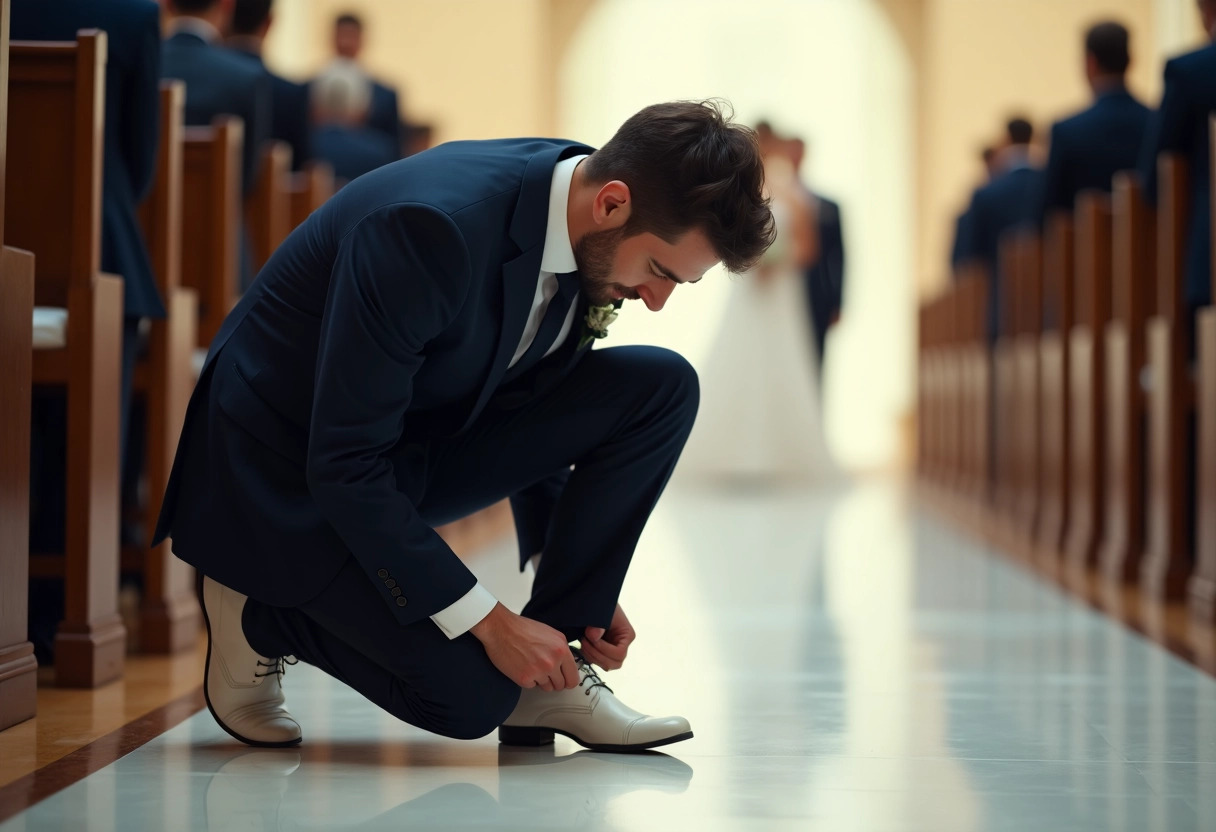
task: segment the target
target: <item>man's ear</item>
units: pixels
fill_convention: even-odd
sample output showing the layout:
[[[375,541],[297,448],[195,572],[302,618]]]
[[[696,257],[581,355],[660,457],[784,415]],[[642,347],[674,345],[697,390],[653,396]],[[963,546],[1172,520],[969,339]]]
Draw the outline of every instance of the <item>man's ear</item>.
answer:
[[[602,186],[595,196],[593,203],[593,218],[597,226],[604,230],[612,230],[623,226],[629,219],[632,209],[632,201],[629,187],[623,182],[619,180],[612,180]]]

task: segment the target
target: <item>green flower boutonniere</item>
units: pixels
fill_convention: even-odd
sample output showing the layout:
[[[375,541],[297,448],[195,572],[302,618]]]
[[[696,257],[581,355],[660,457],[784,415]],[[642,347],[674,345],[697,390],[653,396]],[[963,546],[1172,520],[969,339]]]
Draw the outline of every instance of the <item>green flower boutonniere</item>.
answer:
[[[597,306],[590,306],[584,321],[582,336],[577,348],[581,349],[594,340],[605,338],[608,334],[608,328],[618,317],[618,311],[623,301],[617,300],[608,304]]]

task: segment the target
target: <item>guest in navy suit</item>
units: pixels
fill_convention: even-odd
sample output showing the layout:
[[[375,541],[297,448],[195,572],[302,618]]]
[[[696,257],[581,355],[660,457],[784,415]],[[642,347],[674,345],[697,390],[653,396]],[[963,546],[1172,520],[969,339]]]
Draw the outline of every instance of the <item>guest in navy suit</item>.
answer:
[[[845,253],[840,205],[825,196],[807,190],[808,195],[816,207],[815,214],[816,229],[814,239],[818,240],[818,257],[804,269],[805,286],[815,347],[815,357],[818,368],[822,371],[827,332],[839,319],[843,301],[845,274]],[[796,138],[789,141],[789,152],[796,171],[800,171],[805,160],[806,146],[804,139]]]
[[[397,91],[368,75],[371,91],[367,126],[389,137],[394,147],[400,148],[402,139],[399,97]],[[356,65],[363,48],[364,27],[361,19],[353,14],[342,14],[334,20],[334,47],[338,62],[349,62]]]
[[[1045,173],[1043,200],[1043,216],[1054,210],[1072,211],[1076,197],[1083,190],[1092,189],[1110,193],[1112,176],[1120,170],[1136,169],[1150,111],[1129,92],[1126,85],[1126,75],[1130,62],[1128,29],[1116,22],[1104,22],[1091,27],[1085,38],[1085,75],[1094,94],[1094,104],[1085,110],[1052,126],[1049,158]]]
[[[1157,192],[1157,158],[1161,153],[1171,151],[1186,155],[1190,177],[1190,222],[1187,237],[1184,301],[1192,312],[1211,303],[1211,176],[1208,116],[1216,109],[1216,42],[1197,50],[1169,61],[1164,70],[1164,92],[1160,108],[1151,120],[1140,164],[1147,198],[1155,200]],[[1199,6],[1204,27],[1216,41],[1216,0],[1200,0]]]
[[[292,170],[301,170],[311,157],[309,142],[309,93],[307,85],[294,83],[267,70],[262,56],[265,39],[273,21],[272,10],[273,0],[236,0],[226,44],[236,55],[244,57],[265,71],[270,83],[271,103],[270,138],[285,141],[292,149]]]
[[[1018,118],[1010,121],[1007,127],[1009,145],[1001,151],[998,163],[1002,171],[991,182],[978,189],[972,198],[961,257],[963,262],[977,262],[983,265],[991,277],[988,311],[988,332],[990,340],[996,339],[999,319],[1002,280],[998,255],[1001,237],[1007,232],[1019,227],[1033,225],[1038,219],[1041,200],[1043,172],[1032,165],[1030,150],[1034,127],[1026,120]]]
[[[167,38],[162,45],[162,75],[186,81],[185,122],[189,125],[209,125],[218,116],[224,114],[238,116],[244,121],[244,139],[242,149],[242,192],[247,196],[255,185],[258,173],[260,148],[270,135],[271,113],[271,81],[263,68],[221,45],[221,34],[230,24],[234,0],[165,0],[169,18],[166,27]],[[254,276],[248,230],[242,220],[241,231],[240,283],[242,291],[251,284]]]
[[[139,350],[139,322],[146,318],[163,318],[165,314],[136,212],[152,181],[156,167],[159,133],[160,28],[158,7],[149,0],[114,0],[105,4],[91,0],[14,0],[11,10],[12,39],[74,41],[79,28],[96,28],[106,31],[108,44],[103,168],[101,266],[104,271],[122,276],[124,283],[124,325],[120,398],[121,416],[121,443],[125,453],[131,420],[132,379]],[[62,552],[64,544],[65,514],[65,447],[66,413],[63,395],[35,394],[32,441],[33,451],[31,494],[31,551]],[[31,587],[37,601],[30,604],[30,630],[40,661],[49,663],[55,628],[62,617],[62,590],[59,582],[54,586]]]
[[[281,684],[285,656],[314,664],[406,722],[449,737],[479,737],[499,726],[503,742],[539,745],[559,732],[600,750],[637,750],[691,737],[686,719],[646,717],[622,704],[592,669],[619,667],[635,634],[617,600],[635,545],[680,455],[697,410],[698,382],[691,365],[675,353],[645,346],[590,350],[626,299],[658,312],[678,284],[695,282],[719,261],[738,273],[757,261],[775,237],[755,135],[729,121],[715,104],[682,102],[644,108],[599,151],[565,140],[525,139],[447,144],[371,172],[345,187],[289,236],[217,334],[190,404],[158,528],[158,540],[172,535],[174,552],[199,569],[211,643],[204,688],[211,712],[229,734],[254,745],[298,744],[301,730],[285,707]],[[519,616],[497,603],[433,529],[508,497],[515,515],[522,562],[538,562],[531,599]]]
[[[950,262],[952,270],[956,273],[958,268],[963,262],[969,231],[970,211],[966,209],[956,217],[954,237],[951,248]],[[998,172],[996,164],[997,150],[994,146],[984,147],[981,153],[981,157],[985,172],[985,182],[990,182]]]
[[[399,158],[399,149],[390,137],[368,125],[368,114],[372,91],[371,82],[357,66],[349,62],[333,62],[311,83],[313,128],[312,141],[317,157],[329,162],[338,180],[349,181]]]

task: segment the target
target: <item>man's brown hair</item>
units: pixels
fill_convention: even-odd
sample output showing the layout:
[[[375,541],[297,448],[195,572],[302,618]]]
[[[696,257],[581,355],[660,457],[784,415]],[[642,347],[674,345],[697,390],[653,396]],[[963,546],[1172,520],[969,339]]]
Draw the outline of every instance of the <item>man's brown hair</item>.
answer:
[[[731,122],[731,113],[716,101],[664,103],[648,106],[623,123],[611,140],[586,160],[587,177],[592,183],[625,182],[632,194],[632,211],[624,231],[629,236],[649,232],[671,244],[691,229],[701,229],[728,270],[738,273],[750,269],[773,242],[777,231],[764,192],[764,169],[753,130]]]

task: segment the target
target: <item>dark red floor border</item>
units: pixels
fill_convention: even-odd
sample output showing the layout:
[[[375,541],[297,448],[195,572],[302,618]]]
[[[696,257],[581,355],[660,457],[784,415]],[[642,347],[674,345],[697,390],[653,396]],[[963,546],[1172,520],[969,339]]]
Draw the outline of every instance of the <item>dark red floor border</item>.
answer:
[[[11,783],[0,788],[0,824],[61,790],[83,779],[128,754],[174,727],[201,710],[205,706],[201,686],[192,691],[41,768]]]

